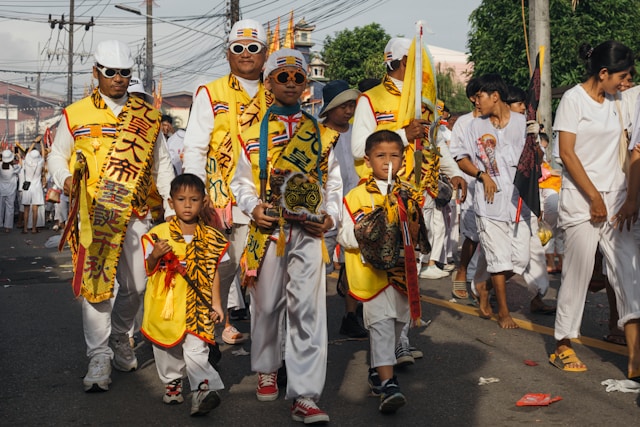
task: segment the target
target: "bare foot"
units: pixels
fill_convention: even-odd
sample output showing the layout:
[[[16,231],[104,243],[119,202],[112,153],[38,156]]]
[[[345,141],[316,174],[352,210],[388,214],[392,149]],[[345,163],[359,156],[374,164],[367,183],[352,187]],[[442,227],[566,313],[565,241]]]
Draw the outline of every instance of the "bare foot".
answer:
[[[499,315],[498,318],[498,323],[501,328],[506,329],[515,329],[519,328],[519,327],[514,320],[508,313],[506,316]]]
[[[493,315],[493,310],[489,302],[489,291],[487,288],[487,282],[481,282],[476,284],[476,289],[478,293],[479,301],[479,307],[480,317],[486,319],[490,319]]]

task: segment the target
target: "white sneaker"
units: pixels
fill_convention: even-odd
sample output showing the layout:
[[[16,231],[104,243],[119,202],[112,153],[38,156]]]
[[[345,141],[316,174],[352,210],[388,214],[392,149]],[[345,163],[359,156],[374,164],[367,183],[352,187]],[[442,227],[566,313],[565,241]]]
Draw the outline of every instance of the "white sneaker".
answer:
[[[89,392],[108,391],[111,381],[110,377],[111,373],[111,365],[109,356],[104,354],[100,354],[92,357],[89,363],[87,373],[83,379],[83,383],[85,392]]]
[[[192,393],[191,416],[198,416],[206,414],[215,408],[220,405],[220,398],[217,392],[209,389],[208,380],[205,380],[199,384],[198,389]]]
[[[114,357],[112,362],[115,369],[120,371],[127,372],[137,369],[138,363],[134,351],[131,347],[129,338],[127,334],[112,334],[109,339],[109,345],[112,349],[114,353]]]
[[[179,378],[172,381],[165,385],[165,393],[163,396],[163,402],[166,404],[178,404],[183,403],[184,399],[182,395],[182,382],[180,378]]]
[[[431,265],[421,271],[419,275],[420,278],[429,279],[438,279],[443,278],[449,276],[448,272],[442,270],[435,265]]]
[[[456,266],[455,264],[445,264],[442,269],[444,271],[449,273],[455,270]]]

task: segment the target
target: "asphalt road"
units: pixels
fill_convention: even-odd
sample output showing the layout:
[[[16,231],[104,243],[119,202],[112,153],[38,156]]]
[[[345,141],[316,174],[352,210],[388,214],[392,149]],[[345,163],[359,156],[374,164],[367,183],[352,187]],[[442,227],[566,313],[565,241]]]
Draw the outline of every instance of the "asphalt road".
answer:
[[[478,319],[476,309],[461,302],[450,302],[450,279],[421,280],[424,319],[432,322],[427,326],[410,331],[411,343],[425,352],[424,358],[396,374],[409,403],[392,416],[384,416],[377,412],[377,399],[369,396],[366,382],[368,344],[366,340],[346,340],[338,334],[344,301],[335,293],[335,275],[328,279],[329,339],[328,372],[323,396],[319,404],[331,416],[331,425],[370,426],[497,426],[530,425],[591,426],[612,424],[637,426],[640,415],[638,394],[605,391],[601,381],[612,378],[624,379],[626,371],[626,348],[607,343],[600,338],[607,333],[608,308],[604,292],[589,294],[583,324],[583,344],[576,343],[575,348],[579,356],[590,367],[587,373],[564,373],[550,365],[546,359],[553,348],[553,316],[531,315],[528,310],[531,293],[515,281],[508,286],[510,308],[522,328],[515,330],[501,330],[495,321]],[[236,346],[222,345],[223,356],[219,369],[225,385],[221,406],[203,418],[189,418],[189,398],[183,405],[169,406],[162,403],[163,386],[158,378],[149,344],[142,341],[136,349],[140,364],[138,371],[127,373],[113,371],[111,390],[106,393],[88,394],[83,392],[82,381],[87,365],[81,325],[80,303],[72,296],[70,254],[43,247],[54,232],[46,230],[36,235],[24,235],[16,231],[0,236],[0,424],[5,425],[201,425],[259,426],[301,425],[289,419],[289,401],[258,402],[255,397],[256,375],[251,372],[249,356],[233,354],[239,349],[250,350],[250,345]],[[517,407],[516,402],[527,393],[546,393],[563,399],[544,407]],[[551,289],[545,300],[553,303],[559,280],[554,275]],[[235,322],[240,331],[249,332],[249,321]],[[478,385],[480,377],[500,380],[486,385]],[[536,366],[525,365],[525,360],[536,362]]]

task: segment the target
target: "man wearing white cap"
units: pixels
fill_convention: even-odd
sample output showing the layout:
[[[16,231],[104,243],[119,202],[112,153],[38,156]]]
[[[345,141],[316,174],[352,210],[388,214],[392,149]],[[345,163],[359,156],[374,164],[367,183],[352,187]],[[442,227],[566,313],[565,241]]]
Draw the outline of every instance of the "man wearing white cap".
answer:
[[[352,151],[356,162],[363,160],[366,138],[375,131],[383,129],[394,131],[399,134],[406,148],[405,161],[412,157],[414,140],[428,138],[429,120],[413,118],[404,128],[398,121],[403,86],[410,84],[404,81],[407,70],[408,54],[412,41],[406,38],[391,38],[385,48],[385,60],[387,71],[381,84],[367,91],[359,98],[354,116],[352,143]],[[423,173],[421,185],[426,194],[424,211],[426,224],[430,232],[430,242],[433,253],[431,257],[442,252],[444,239],[434,240],[434,229],[443,228],[444,222],[441,212],[436,209],[433,195],[438,193],[438,175],[441,171],[451,178],[454,188],[462,188],[466,193],[466,184],[463,178],[463,174],[450,154],[444,140],[436,142],[441,155],[433,157],[428,150],[423,150],[425,163],[428,167],[428,173]],[[407,336],[408,323],[396,348],[397,364],[402,365],[413,364],[415,358],[422,357],[422,352],[410,346]],[[430,261],[431,265],[421,272],[420,278],[441,278],[450,274],[437,268],[434,261]],[[404,172],[401,178],[413,182],[414,180],[413,171],[403,165]],[[359,165],[358,170],[361,177],[368,175],[369,171]],[[441,224],[434,227],[435,214],[439,214]]]
[[[129,47],[114,39],[97,44],[92,76],[98,80],[98,86],[91,95],[65,107],[63,125],[59,126],[47,161],[55,183],[79,202],[77,211],[71,212],[64,236],[68,237],[74,261],[74,293],[83,297],[82,304],[84,334],[90,361],[88,371],[83,380],[85,391],[107,391],[111,380],[111,362],[117,370],[130,371],[137,368],[137,359],[129,343],[128,333],[141,304],[146,282],[146,277],[140,240],[152,225],[149,191],[155,185],[164,200],[165,216],[174,215],[168,204],[170,183],[174,176],[173,169],[160,129],[160,112],[141,99],[127,94],[133,63]],[[117,280],[117,292],[113,288]]]
[[[228,188],[236,169],[237,160],[241,151],[239,139],[240,133],[252,125],[259,122],[272,102],[272,98],[259,79],[267,56],[266,33],[262,25],[255,20],[245,19],[235,23],[230,31],[226,56],[232,73],[197,88],[184,140],[183,165],[184,172],[197,175],[205,182],[209,196],[208,205],[204,210],[212,218],[217,218],[214,222],[217,228],[226,231],[230,244],[228,252],[230,259],[220,265],[221,298],[224,308],[245,308],[239,282],[236,278],[242,253],[246,242],[249,218],[236,207],[233,193]],[[229,316],[225,316],[225,327],[221,338],[228,344],[239,344],[248,339],[229,322]]]
[[[291,415],[294,420],[309,424],[329,421],[329,416],[315,405],[324,387],[327,365],[326,275],[325,269],[324,234],[339,223],[341,211],[342,185],[339,164],[333,149],[339,136],[337,132],[318,124],[314,117],[300,109],[299,99],[307,85],[307,64],[301,52],[291,49],[280,49],[270,55],[265,65],[264,78],[266,87],[273,93],[275,100],[260,122],[242,133],[243,154],[239,157],[236,173],[231,183],[238,205],[251,219],[246,254],[246,280],[251,294],[251,366],[258,374],[257,398],[261,401],[272,401],[278,398],[277,372],[284,359],[287,370],[286,398],[293,400]]]

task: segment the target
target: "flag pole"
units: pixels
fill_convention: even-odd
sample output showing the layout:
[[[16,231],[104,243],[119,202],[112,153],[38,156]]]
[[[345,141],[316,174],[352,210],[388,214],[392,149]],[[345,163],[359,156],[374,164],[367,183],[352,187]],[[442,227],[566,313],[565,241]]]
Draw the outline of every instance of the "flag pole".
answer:
[[[417,21],[416,24],[415,61],[414,80],[415,84],[414,117],[416,119],[422,119],[422,71],[423,67],[422,60],[422,48],[423,26],[422,21]],[[423,147],[422,138],[416,138],[415,142],[414,165],[414,171],[416,187],[420,188],[423,157]]]

